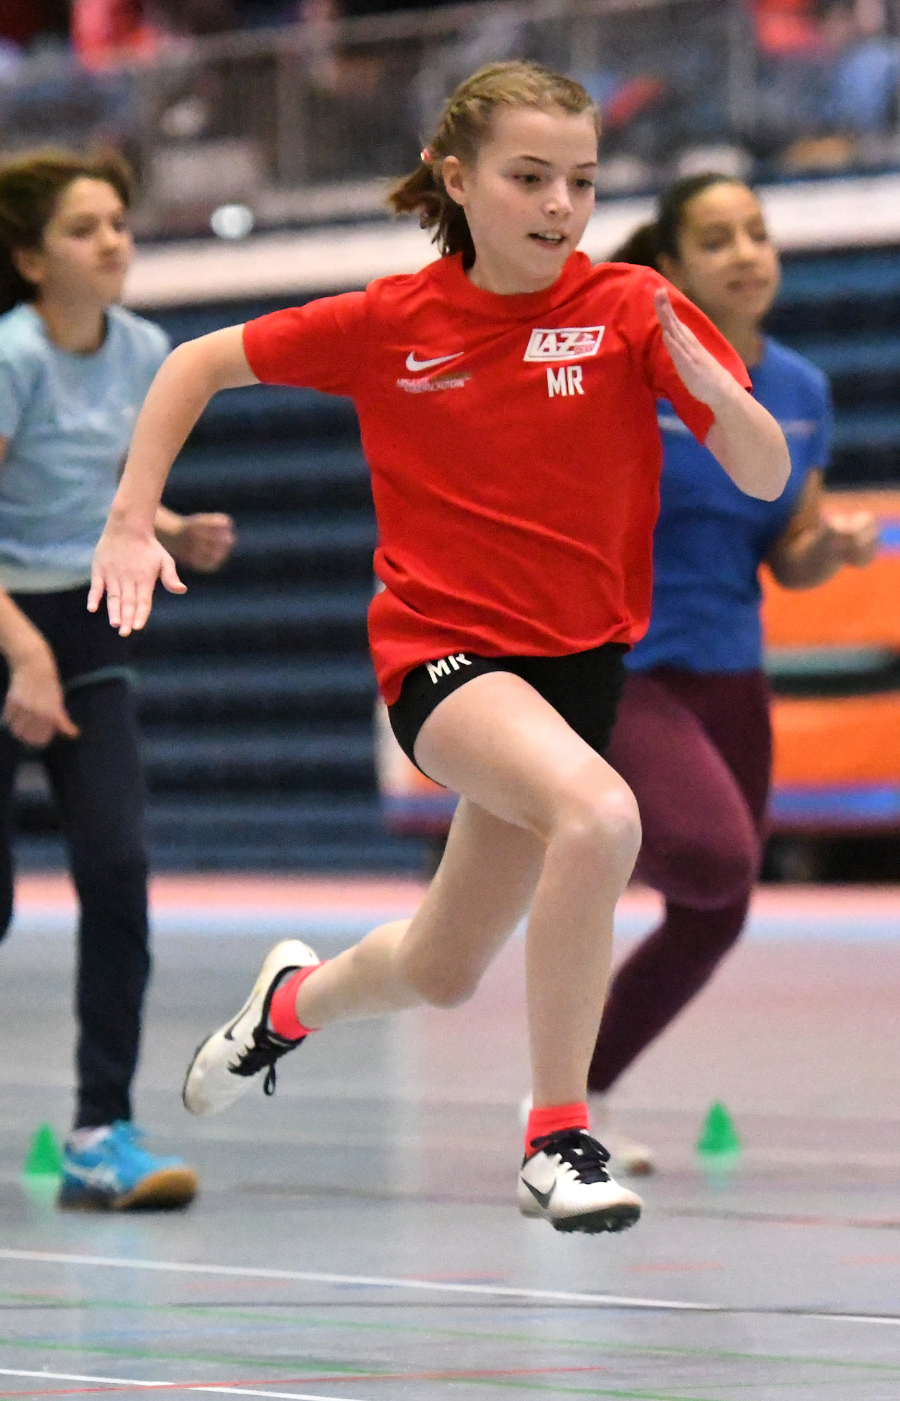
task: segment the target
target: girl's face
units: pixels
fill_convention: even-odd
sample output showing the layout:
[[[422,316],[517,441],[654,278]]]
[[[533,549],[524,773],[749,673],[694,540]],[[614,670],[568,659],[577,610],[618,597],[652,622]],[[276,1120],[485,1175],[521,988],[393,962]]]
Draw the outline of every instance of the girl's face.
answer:
[[[18,271],[38,288],[38,299],[49,298],[79,303],[92,303],[105,307],[119,300],[133,252],[133,244],[123,203],[115,189],[103,179],[80,177],[70,183],[60,196],[53,214],[45,228],[41,246],[34,250],[19,250],[15,255]]]
[[[580,242],[594,205],[594,183],[597,161],[597,138],[592,116],[522,107],[500,108],[473,167],[464,165],[454,156],[443,162],[443,177],[449,194],[464,208],[477,254],[470,274],[475,284],[500,293],[534,292],[555,283],[568,256]]]
[[[752,191],[742,184],[722,182],[696,195],[685,207],[679,237],[679,255],[676,260],[664,254],[659,259],[660,270],[719,326],[740,322],[756,326],[772,304],[778,289],[780,274],[778,256],[768,234],[759,203]]]

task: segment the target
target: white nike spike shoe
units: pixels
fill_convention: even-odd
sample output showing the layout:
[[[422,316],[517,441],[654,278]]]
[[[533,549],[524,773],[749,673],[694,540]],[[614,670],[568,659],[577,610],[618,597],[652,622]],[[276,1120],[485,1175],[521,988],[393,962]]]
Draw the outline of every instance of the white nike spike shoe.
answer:
[[[622,1231],[639,1220],[643,1204],[639,1196],[615,1182],[606,1170],[610,1155],[602,1145],[584,1129],[568,1129],[534,1140],[535,1152],[523,1160],[517,1191],[519,1209],[524,1216],[548,1220],[557,1231],[593,1233]]]
[[[263,1087],[267,1095],[274,1093],[276,1081],[275,1063],[282,1056],[300,1045],[304,1037],[290,1041],[274,1033],[267,1023],[273,993],[285,975],[298,969],[317,965],[321,961],[312,949],[299,940],[287,940],[276,945],[266,957],[248,1000],[237,1016],[206,1038],[197,1049],[186,1074],[182,1095],[184,1106],[195,1115],[209,1115],[223,1111],[249,1090],[256,1079],[265,1072]]]

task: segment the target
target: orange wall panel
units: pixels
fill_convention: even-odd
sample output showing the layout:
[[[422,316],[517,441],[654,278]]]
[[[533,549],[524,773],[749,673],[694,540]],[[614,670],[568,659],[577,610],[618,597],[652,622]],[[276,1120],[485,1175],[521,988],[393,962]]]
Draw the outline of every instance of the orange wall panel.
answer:
[[[774,750],[774,779],[779,784],[834,784],[864,782],[900,783],[900,693],[892,693],[835,699],[805,699],[777,698],[773,706]]]
[[[794,647],[830,645],[900,647],[900,553],[892,549],[880,554],[865,570],[845,568],[824,585],[808,590],[784,590],[776,584],[767,568],[762,569],[764,635],[769,646]],[[900,493],[893,491],[826,493],[826,505],[838,510],[871,509],[883,524],[895,526],[900,519]]]
[[[774,583],[767,569],[762,571],[764,597],[763,616],[764,635],[769,646],[827,646],[831,645],[900,647],[900,553],[878,556],[865,570],[843,568],[827,583],[810,590],[784,590]]]

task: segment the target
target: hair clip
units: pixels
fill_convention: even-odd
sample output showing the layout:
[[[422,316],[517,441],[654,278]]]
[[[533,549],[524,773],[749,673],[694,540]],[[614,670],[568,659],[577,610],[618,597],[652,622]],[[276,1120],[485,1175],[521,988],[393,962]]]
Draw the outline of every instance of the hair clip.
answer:
[[[433,159],[429,148],[426,146],[420,153],[420,158],[423,163],[429,163]]]

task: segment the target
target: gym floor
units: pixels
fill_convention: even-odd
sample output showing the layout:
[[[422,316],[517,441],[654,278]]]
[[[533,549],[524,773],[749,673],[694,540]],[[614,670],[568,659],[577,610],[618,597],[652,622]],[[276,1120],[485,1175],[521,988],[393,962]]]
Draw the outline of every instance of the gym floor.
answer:
[[[146,1390],[333,1401],[498,1401],[511,1393],[675,1401],[899,1400],[900,1388],[900,892],[769,888],[758,895],[748,936],[709,989],[621,1083],[621,1125],[657,1148],[660,1171],[642,1185],[644,1219],[622,1236],[568,1237],[516,1214],[513,1184],[522,1146],[516,1106],[527,1089],[520,938],[513,939],[472,1002],[456,1012],[429,1011],[327,1031],[281,1065],[274,1099],[255,1091],[223,1117],[195,1122],[180,1108],[180,1079],[197,1039],[239,1006],[272,939],[296,932],[328,955],[373,923],[415,907],[415,883],[164,879],[155,884],[156,962],[136,1105],[154,1150],[181,1152],[199,1169],[202,1192],[190,1210],[176,1215],[60,1215],[49,1184],[20,1175],[29,1142],[41,1120],[63,1135],[71,1102],[73,899],[61,878],[24,878],[16,924],[0,954],[0,1396],[144,1395]],[[726,1104],[745,1146],[736,1165],[705,1167],[692,1148],[712,1101]],[[621,904],[622,944],[653,922],[655,898],[635,890]]]

